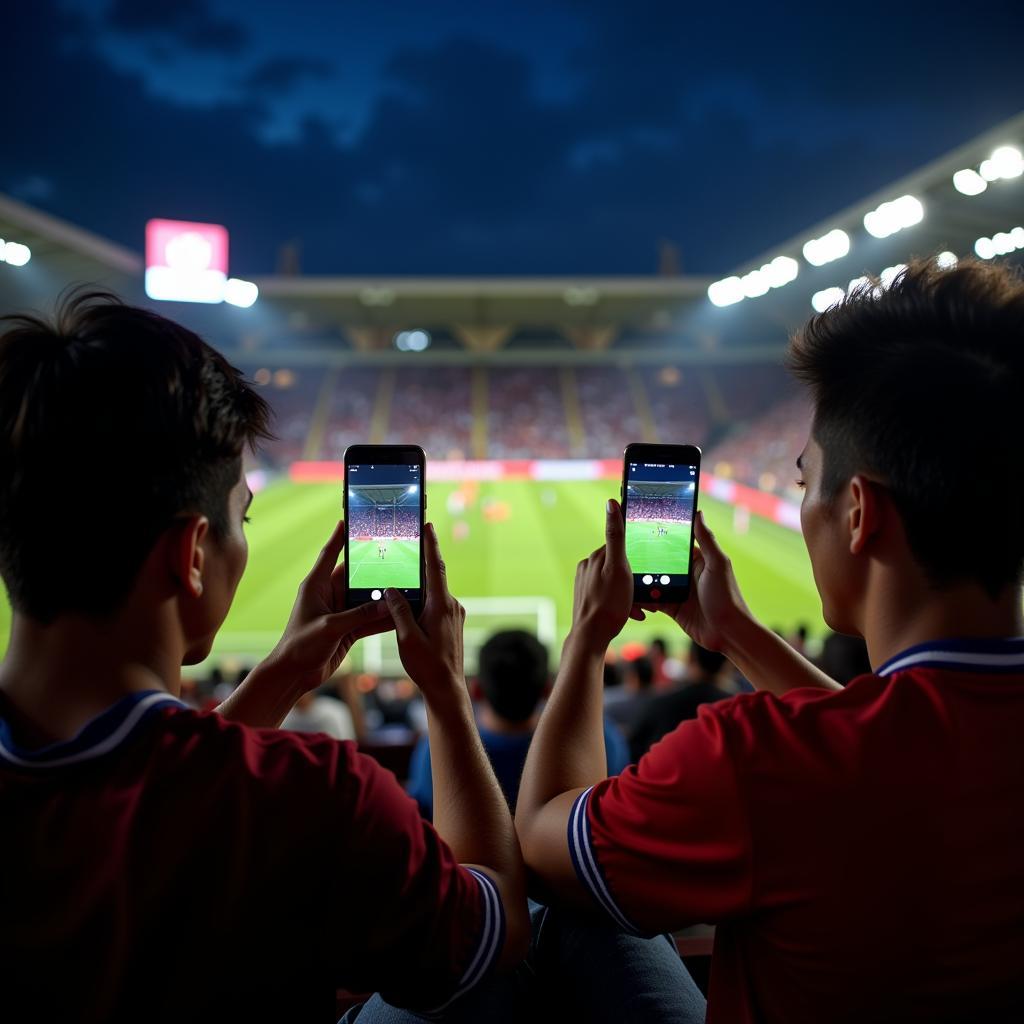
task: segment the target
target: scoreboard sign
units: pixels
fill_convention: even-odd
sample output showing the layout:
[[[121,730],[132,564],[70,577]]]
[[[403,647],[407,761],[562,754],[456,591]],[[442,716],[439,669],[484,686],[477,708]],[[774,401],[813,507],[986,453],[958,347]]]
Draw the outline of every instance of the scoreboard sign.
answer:
[[[146,256],[145,289],[150,299],[211,303],[224,302],[228,265],[228,231],[221,225],[159,219],[151,219],[146,224]]]

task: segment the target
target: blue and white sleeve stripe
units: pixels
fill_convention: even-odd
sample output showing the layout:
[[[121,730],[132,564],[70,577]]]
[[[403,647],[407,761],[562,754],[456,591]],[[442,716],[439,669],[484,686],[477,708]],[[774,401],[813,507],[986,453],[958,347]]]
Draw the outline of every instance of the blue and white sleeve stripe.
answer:
[[[576,799],[569,817],[568,828],[568,842],[573,865],[580,881],[591,893],[598,903],[620,928],[636,935],[639,931],[617,905],[607,885],[592,846],[591,831],[587,811],[592,787],[586,790]]]
[[[475,952],[454,993],[444,1004],[421,1014],[430,1017],[442,1014],[449,1006],[479,983],[497,960],[503,947],[505,931],[505,912],[497,888],[488,876],[470,867],[469,872],[475,877],[480,888],[484,912],[480,939]]]

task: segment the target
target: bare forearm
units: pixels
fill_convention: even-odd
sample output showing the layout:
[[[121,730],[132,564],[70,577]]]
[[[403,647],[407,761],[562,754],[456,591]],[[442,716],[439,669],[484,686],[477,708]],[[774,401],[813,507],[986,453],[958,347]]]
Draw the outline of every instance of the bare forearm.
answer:
[[[608,775],[603,725],[603,661],[605,651],[575,631],[566,640],[556,684],[535,732],[524,769],[517,805],[517,826],[528,829],[533,815],[552,799],[567,791],[594,784]]]
[[[450,699],[444,702],[428,699],[427,708],[434,804],[433,823],[438,832],[446,841],[459,861],[490,868],[507,878],[521,877],[522,865],[518,843],[509,809],[482,745],[473,716],[472,706],[464,684],[454,683]]]
[[[306,688],[283,668],[277,666],[268,660],[255,667],[229,697],[216,708],[217,712],[226,718],[252,727],[263,728],[277,728],[302,694]]]
[[[780,696],[795,688],[812,687],[828,689],[842,689],[837,683],[795,650],[783,639],[751,617],[745,616],[731,633],[723,652],[756,689],[768,691]]]

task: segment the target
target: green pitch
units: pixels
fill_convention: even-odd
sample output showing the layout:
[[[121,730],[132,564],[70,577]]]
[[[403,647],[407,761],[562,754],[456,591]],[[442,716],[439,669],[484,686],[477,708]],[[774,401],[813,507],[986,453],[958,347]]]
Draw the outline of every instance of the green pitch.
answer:
[[[349,545],[351,564],[349,571],[350,585],[357,589],[388,588],[416,588],[419,584],[419,541],[391,540],[384,542],[383,559],[377,540],[350,541]]]
[[[469,486],[448,483],[428,485],[428,517],[435,522],[447,565],[450,588],[459,597],[548,595],[556,602],[558,634],[564,635],[570,624],[574,575],[578,561],[603,542],[605,500],[617,493],[618,481],[593,481],[551,484],[529,481],[501,481]],[[281,480],[257,495],[251,509],[252,523],[246,527],[250,548],[248,566],[215,647],[215,657],[242,656],[247,662],[272,648],[285,624],[297,589],[341,513],[342,484],[296,484]],[[702,496],[700,503],[710,525],[733,562],[740,586],[751,608],[768,626],[788,631],[803,621],[819,637],[825,631],[804,545],[800,534],[754,516],[746,533],[734,530],[732,507]],[[629,621],[617,643],[663,636],[678,653],[685,638],[663,615],[657,615],[643,623]],[[0,599],[0,652],[6,648],[10,614],[5,600]],[[450,498],[465,511],[448,514]]]
[[[652,521],[643,520],[626,523],[626,546],[627,558],[634,574],[686,574],[689,569],[689,557],[690,553],[689,534],[690,527],[679,522],[658,520]],[[668,531],[659,534],[658,530]]]

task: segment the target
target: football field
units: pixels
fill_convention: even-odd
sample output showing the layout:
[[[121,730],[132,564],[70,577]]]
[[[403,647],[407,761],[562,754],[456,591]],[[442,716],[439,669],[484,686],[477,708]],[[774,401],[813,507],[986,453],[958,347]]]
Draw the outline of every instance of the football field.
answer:
[[[501,626],[530,624],[521,609],[544,605],[556,646],[570,625],[576,563],[603,542],[605,500],[617,492],[617,481],[560,482],[510,481],[429,484],[428,519],[435,521],[452,592],[471,607],[467,620],[467,656],[471,650],[470,629],[480,638]],[[273,646],[286,623],[297,588],[341,514],[341,483],[298,484],[282,479],[257,494],[250,511],[248,565],[229,614],[215,642],[214,657],[236,664],[259,658]],[[702,496],[700,503],[709,524],[732,560],[743,592],[751,608],[768,626],[788,631],[803,622],[819,637],[825,631],[802,537],[798,533],[757,517],[749,517],[749,529],[735,531],[732,507]],[[660,614],[642,623],[629,621],[617,643],[663,636],[677,653],[685,640],[675,625]],[[6,648],[9,619],[7,602],[0,598],[0,651]],[[361,665],[366,640],[353,653]],[[376,542],[371,540],[368,561],[376,554]],[[681,528],[673,523],[668,537]]]
[[[382,542],[384,546],[383,558],[378,540],[351,540],[349,545],[351,564],[349,572],[350,584],[353,588],[366,589],[394,587],[399,588],[416,588],[419,582],[419,541],[407,540],[389,540]]]
[[[681,575],[688,573],[690,548],[689,541],[690,525],[668,520],[637,520],[626,523],[626,546],[627,558],[634,574],[660,574]]]

